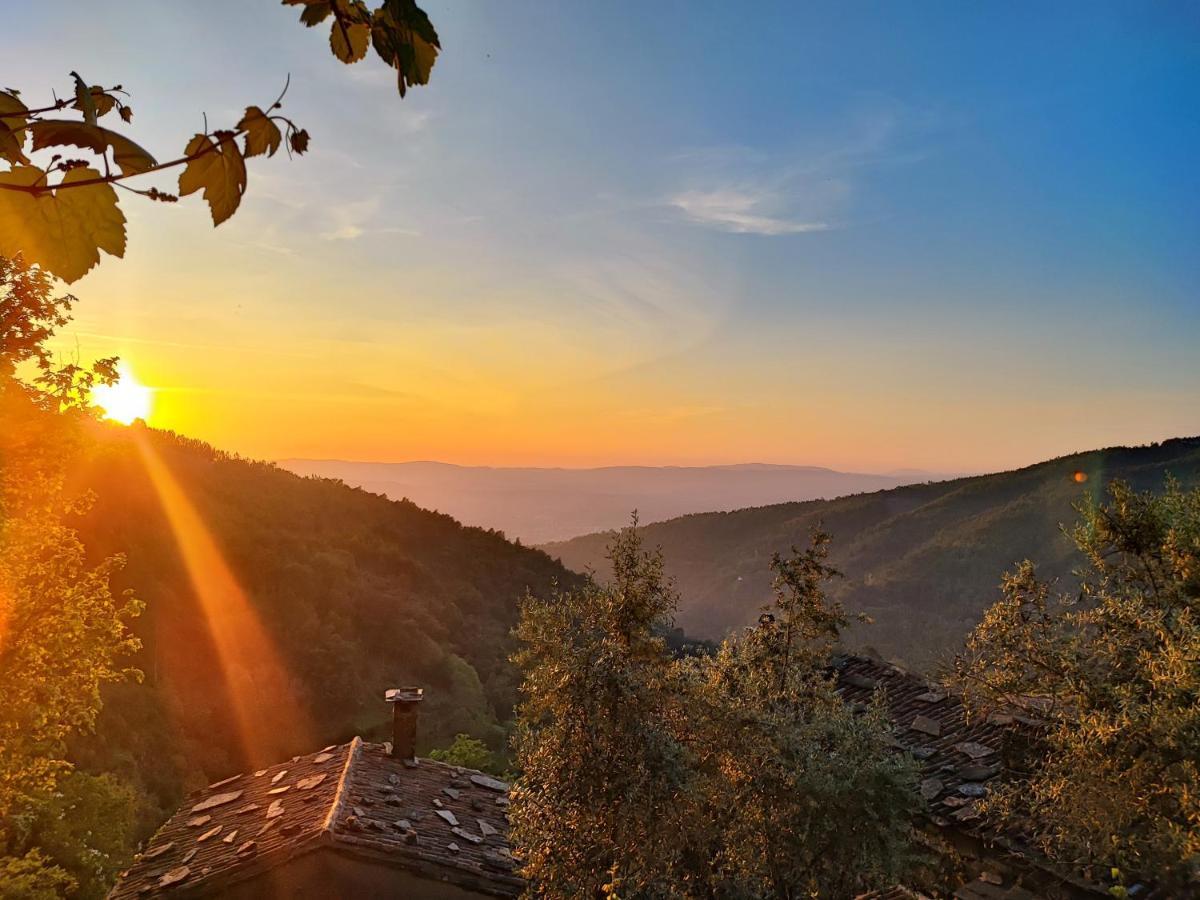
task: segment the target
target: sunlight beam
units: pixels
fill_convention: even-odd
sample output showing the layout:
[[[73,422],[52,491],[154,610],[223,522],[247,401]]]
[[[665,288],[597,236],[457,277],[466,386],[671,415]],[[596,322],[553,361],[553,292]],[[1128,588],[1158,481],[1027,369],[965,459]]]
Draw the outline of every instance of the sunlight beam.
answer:
[[[295,693],[296,683],[206,524],[174,475],[152,445],[150,434],[138,433],[136,441],[140,456],[169,524],[217,654],[226,698],[240,733],[241,748],[249,762],[256,765],[269,763],[278,757],[282,748],[305,747],[312,743],[313,728]]]

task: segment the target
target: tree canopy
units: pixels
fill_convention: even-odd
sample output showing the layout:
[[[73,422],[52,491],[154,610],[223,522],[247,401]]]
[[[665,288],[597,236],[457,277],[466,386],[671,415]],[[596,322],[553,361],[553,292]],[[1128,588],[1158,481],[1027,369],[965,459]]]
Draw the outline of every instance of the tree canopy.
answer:
[[[670,626],[675,591],[663,575],[661,555],[643,550],[636,528],[621,531],[610,548],[613,578],[607,586],[593,583],[546,601],[526,600],[517,632],[523,646],[514,659],[525,675],[516,738],[518,770],[511,811],[512,835],[535,893],[550,896],[669,897],[851,897],[868,888],[894,883],[911,862],[908,833],[917,804],[913,761],[888,749],[889,726],[881,707],[859,716],[839,699],[826,672],[830,653],[846,617],[824,592],[824,584],[836,574],[824,563],[828,538],[818,533],[811,548],[775,559],[776,596],[757,627],[724,642],[715,655],[674,656],[659,635]]]
[[[53,295],[50,278],[20,261],[0,258],[0,485],[0,694],[5,700],[0,706],[0,883],[20,884],[26,896],[51,896],[68,887],[100,892],[122,858],[123,839],[102,848],[92,839],[111,833],[99,828],[85,834],[62,822],[64,806],[87,806],[108,797],[112,822],[131,817],[131,800],[82,775],[69,782],[70,792],[59,787],[68,771],[67,740],[71,734],[92,728],[99,712],[101,685],[138,674],[121,661],[140,646],[127,627],[142,607],[130,594],[113,591],[110,580],[123,561],[117,556],[90,562],[75,530],[65,523],[66,517],[87,508],[87,497],[72,496],[65,488],[73,445],[71,422],[88,414],[83,408],[92,385],[111,378],[111,361],[102,361],[96,369],[54,366],[45,345],[55,328],[68,322],[73,298]],[[17,369],[24,364],[33,364],[33,385],[17,379]],[[71,872],[54,863],[68,859]]]
[[[1055,857],[1094,866],[1096,872],[1151,878],[1178,892],[1200,885],[1200,489],[1185,491],[1171,481],[1162,494],[1137,493],[1121,482],[1113,482],[1105,502],[1086,505],[1072,536],[1086,560],[1078,592],[1065,593],[1039,578],[1033,565],[1026,561],[1003,579],[1003,598],[988,610],[956,662],[955,679],[977,712],[1000,708],[1021,710],[1038,724],[1020,769],[1028,772],[990,797],[983,808],[999,825],[1025,832]]]

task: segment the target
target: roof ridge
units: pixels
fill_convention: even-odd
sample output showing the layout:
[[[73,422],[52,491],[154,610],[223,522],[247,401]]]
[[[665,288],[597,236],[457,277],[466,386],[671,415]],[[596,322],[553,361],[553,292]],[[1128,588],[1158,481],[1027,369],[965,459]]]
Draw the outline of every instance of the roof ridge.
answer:
[[[351,768],[360,751],[363,744],[361,737],[355,736],[348,746],[346,757],[335,791],[333,799],[322,825],[321,830],[322,835],[329,835],[345,801],[346,788],[349,778]]]

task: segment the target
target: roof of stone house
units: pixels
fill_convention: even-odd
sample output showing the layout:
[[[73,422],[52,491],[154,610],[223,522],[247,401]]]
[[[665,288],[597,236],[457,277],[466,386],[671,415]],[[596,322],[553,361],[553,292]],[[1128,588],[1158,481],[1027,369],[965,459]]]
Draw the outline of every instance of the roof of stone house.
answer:
[[[987,784],[1000,774],[1000,753],[1006,734],[1014,725],[1014,716],[1005,715],[969,722],[960,699],[939,686],[927,682],[894,666],[861,657],[847,656],[836,660],[838,690],[847,701],[868,704],[877,690],[883,689],[886,708],[895,726],[895,740],[921,762],[923,779],[919,789],[928,806],[932,822],[942,827],[953,825],[967,826],[978,818],[974,802],[987,793]]]
[[[862,657],[846,655],[833,660],[838,692],[850,703],[870,704],[876,692],[883,689],[885,706],[894,725],[896,748],[909,751],[920,762],[922,777],[918,787],[928,806],[929,820],[940,830],[964,834],[987,843],[996,858],[1004,858],[1020,867],[1038,870],[1086,895],[1108,896],[1105,888],[1057,865],[1026,843],[1021,834],[986,831],[975,803],[987,794],[993,781],[1004,776],[1001,754],[1007,735],[1033,722],[1016,714],[993,713],[985,718],[968,719],[962,700],[936,683],[929,682],[894,665]],[[1036,896],[1011,883],[1011,878],[993,873],[958,889],[954,896],[966,900],[1003,897],[1012,900]],[[1130,896],[1151,897],[1156,895],[1143,883],[1132,886]]]
[[[178,812],[160,828],[110,893],[110,898],[207,895],[281,865],[291,858],[323,847],[374,860],[483,893],[503,897],[519,895],[525,883],[516,875],[507,840],[507,784],[482,773],[425,759],[404,760],[389,756],[387,745],[365,743],[357,738],[348,744],[332,746],[253,773],[234,776],[192,794]]]
[[[883,890],[878,890],[858,895],[854,900],[930,900],[927,895],[914,891],[902,886],[897,886]]]

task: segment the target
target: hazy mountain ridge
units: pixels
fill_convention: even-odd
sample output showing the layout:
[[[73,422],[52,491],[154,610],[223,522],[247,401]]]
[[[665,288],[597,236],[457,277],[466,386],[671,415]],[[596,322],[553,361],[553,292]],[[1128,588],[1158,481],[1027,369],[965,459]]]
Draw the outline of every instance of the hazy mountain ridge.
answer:
[[[694,637],[714,637],[751,622],[768,595],[770,553],[806,543],[809,530],[819,523],[834,535],[833,561],[847,576],[833,589],[852,612],[866,612],[877,624],[854,629],[850,640],[919,669],[934,664],[954,649],[996,596],[1001,574],[1022,558],[1033,559],[1047,576],[1068,580],[1079,558],[1059,525],[1075,522],[1074,504],[1104,487],[1111,478],[1121,478],[1144,490],[1161,488],[1168,473],[1187,485],[1200,484],[1200,438],[1181,438],[1143,447],[1117,447],[1066,456],[1013,471],[895,488],[825,501],[779,504],[730,512],[690,515],[645,527],[646,541],[663,548],[668,572],[676,578],[682,595],[677,622]],[[600,533],[543,546],[571,569],[604,571],[604,548],[611,535]],[[1088,477],[1082,485],[1073,479],[1077,471]]]
[[[736,509],[793,500],[828,498],[894,486],[914,481],[918,475],[883,475],[841,472],[823,467],[752,463],[709,466],[614,466],[584,469],[521,467],[474,467],[435,462],[374,463],[328,460],[285,459],[277,464],[298,474],[331,477],[393,499],[409,499],[420,506],[444,512],[465,523],[499,530],[526,543],[539,543],[617,527],[628,521],[631,511],[637,509],[643,522],[660,521],[689,513]]]

